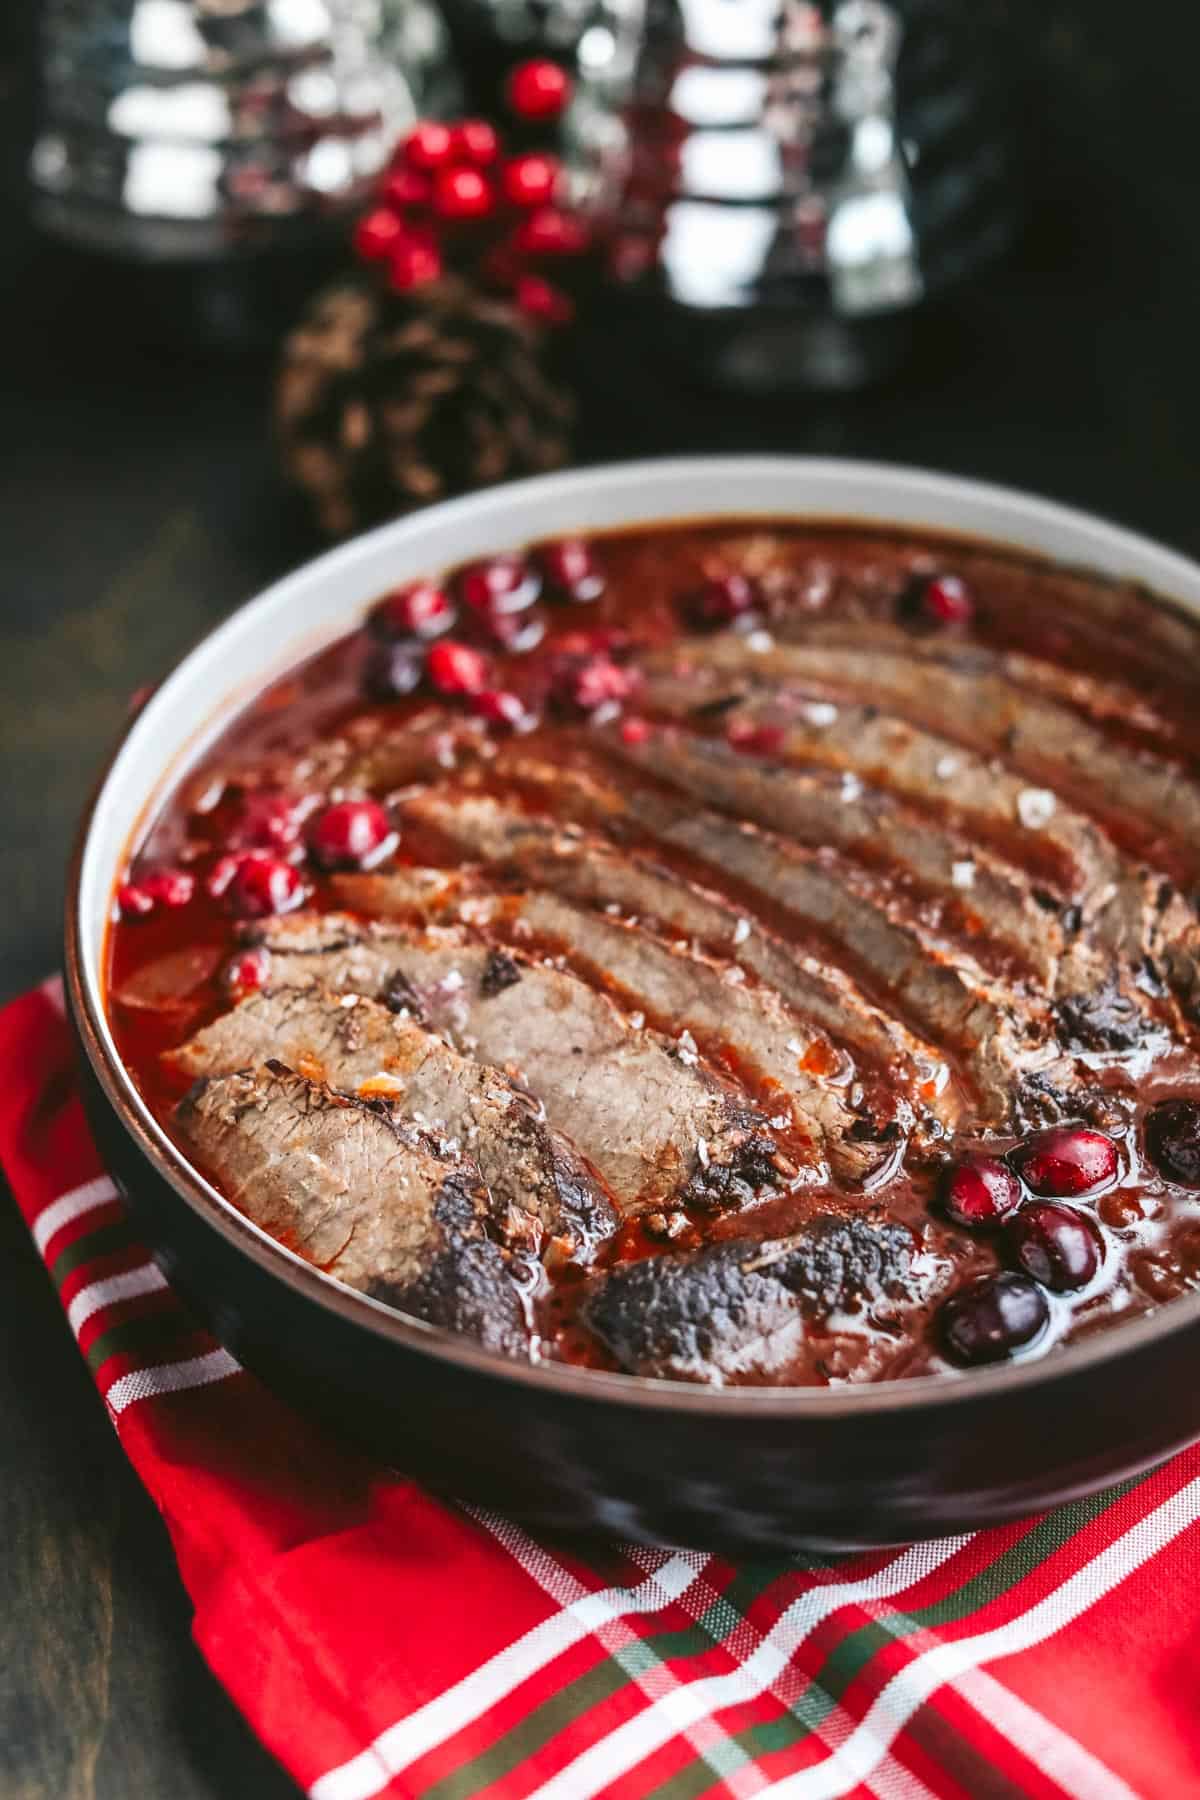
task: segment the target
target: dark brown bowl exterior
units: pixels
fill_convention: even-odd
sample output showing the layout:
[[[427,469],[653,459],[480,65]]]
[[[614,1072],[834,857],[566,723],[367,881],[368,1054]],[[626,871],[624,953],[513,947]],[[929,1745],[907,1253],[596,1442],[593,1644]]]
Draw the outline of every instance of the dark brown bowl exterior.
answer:
[[[571,1370],[516,1370],[410,1321],[370,1312],[356,1295],[301,1269],[226,1219],[163,1175],[137,1121],[112,1104],[87,1053],[88,1026],[77,1016],[89,1116],[101,1153],[167,1274],[235,1355],[293,1403],[440,1492],[503,1511],[538,1531],[606,1535],[759,1556],[797,1549],[842,1550],[961,1532],[1029,1513],[1147,1467],[1200,1434],[1200,1408],[1192,1375],[1200,1355],[1200,1314],[1189,1308],[1170,1331],[1128,1331],[1118,1353],[1100,1361],[1068,1352],[1005,1374],[1037,1378],[998,1382],[987,1375],[846,1393],[814,1392],[804,1402],[764,1390],[716,1393]]]

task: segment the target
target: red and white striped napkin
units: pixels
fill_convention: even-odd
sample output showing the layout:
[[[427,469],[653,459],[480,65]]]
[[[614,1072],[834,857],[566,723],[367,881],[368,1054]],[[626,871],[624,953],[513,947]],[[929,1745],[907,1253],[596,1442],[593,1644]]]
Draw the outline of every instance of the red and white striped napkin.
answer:
[[[700,1800],[700,1796],[989,1800],[1068,1795],[1080,1800],[1169,1800],[1200,1793],[1200,1449],[1092,1499],[1001,1529],[838,1560],[815,1556],[739,1566],[699,1553],[609,1545],[582,1559],[499,1518],[434,1502],[408,1480],[336,1445],[266,1391],[190,1318],[132,1233],[86,1132],[56,983],[0,1012],[0,1157],[123,1447],[164,1515],[195,1610],[195,1634],[203,1654],[260,1736],[315,1800],[407,1795],[430,1800]]]

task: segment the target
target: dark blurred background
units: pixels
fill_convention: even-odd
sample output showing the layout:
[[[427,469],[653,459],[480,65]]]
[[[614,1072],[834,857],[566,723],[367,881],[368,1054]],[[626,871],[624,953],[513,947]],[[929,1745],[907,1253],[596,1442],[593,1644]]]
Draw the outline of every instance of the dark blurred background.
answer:
[[[1200,13],[1179,0],[1140,12],[1117,0],[1012,0],[989,11],[1005,30],[1017,75],[1010,99],[1025,172],[1025,221],[1008,259],[918,318],[909,354],[887,379],[853,395],[740,397],[710,392],[681,367],[655,359],[632,375],[619,346],[597,356],[583,398],[580,459],[734,447],[821,452],[909,461],[1012,483],[1095,509],[1196,553],[1200,546],[1196,437],[1200,258],[1196,92]],[[0,915],[0,999],[57,965],[64,860],[80,802],[137,686],[156,677],[204,627],[320,544],[304,509],[278,479],[267,424],[274,346],[215,352],[172,325],[179,290],[37,239],[25,215],[24,170],[32,127],[35,0],[5,0],[0,10],[0,754],[7,893]],[[0,1794],[27,1800],[268,1795],[289,1793],[206,1676],[187,1641],[187,1614],[156,1519],[127,1471],[24,1234],[9,1211],[0,1212],[0,1466]]]

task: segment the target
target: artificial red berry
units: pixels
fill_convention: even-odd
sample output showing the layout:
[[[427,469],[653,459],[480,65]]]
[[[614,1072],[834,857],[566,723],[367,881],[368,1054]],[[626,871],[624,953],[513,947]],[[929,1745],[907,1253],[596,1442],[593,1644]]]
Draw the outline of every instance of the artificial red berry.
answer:
[[[443,166],[451,160],[454,152],[454,141],[451,128],[437,121],[426,121],[417,124],[406,138],[402,147],[402,156],[409,165],[418,170],[432,171]]]
[[[224,840],[227,850],[267,849],[286,854],[298,844],[301,833],[301,817],[306,805],[303,797],[278,789],[257,789],[246,794]]]
[[[430,177],[418,170],[402,165],[389,173],[383,184],[382,195],[388,206],[405,212],[420,211],[429,205],[432,195],[432,183]]]
[[[403,292],[439,279],[442,273],[442,262],[436,246],[408,238],[400,241],[391,257],[389,271],[390,286],[396,291]]]
[[[118,889],[116,898],[119,912],[124,920],[132,922],[146,917],[155,910],[155,900],[141,885],[134,883],[124,883]]]
[[[943,1186],[943,1202],[947,1215],[956,1223],[970,1230],[984,1230],[998,1225],[1019,1206],[1022,1198],[1021,1184],[1009,1166],[998,1158],[981,1156],[955,1164],[948,1172]]]
[[[586,226],[578,218],[555,207],[543,207],[531,213],[522,221],[514,235],[514,243],[519,253],[530,257],[551,256],[571,256],[580,254],[588,248],[589,236]]]
[[[1200,1188],[1200,1104],[1193,1098],[1179,1097],[1163,1101],[1151,1108],[1146,1117],[1145,1134],[1147,1151],[1152,1162],[1168,1180],[1189,1188]]]
[[[573,90],[571,78],[559,65],[547,59],[538,58],[521,63],[511,71],[506,86],[507,99],[514,113],[520,118],[530,120],[544,120],[557,117],[569,103]]]
[[[758,607],[761,597],[758,587],[749,577],[737,571],[730,571],[710,578],[697,590],[686,598],[684,609],[690,624],[702,629],[718,629],[754,612]]]
[[[289,911],[303,900],[306,891],[302,879],[293,865],[263,851],[247,851],[221,859],[211,872],[207,885],[210,893],[223,899],[227,911],[244,918],[269,916]]]
[[[455,583],[457,595],[464,605],[487,623],[503,615],[523,611],[537,598],[540,585],[535,571],[523,557],[512,555],[497,555],[465,566],[458,572]]]
[[[943,1302],[937,1323],[945,1352],[956,1364],[975,1365],[997,1362],[1037,1340],[1049,1322],[1049,1308],[1042,1289],[1027,1275],[1010,1271],[977,1278]]]
[[[602,654],[569,666],[562,670],[556,683],[556,696],[578,711],[592,713],[608,706],[620,704],[632,693],[636,684],[634,675]]]
[[[395,836],[389,816],[383,806],[370,798],[337,802],[324,809],[314,821],[308,836],[309,848],[314,861],[325,869],[364,868],[374,861]]]
[[[374,607],[369,616],[369,626],[373,635],[385,641],[396,641],[408,637],[430,638],[439,635],[452,625],[456,612],[445,591],[429,581],[417,581],[395,589]]]
[[[1114,1180],[1118,1170],[1117,1148],[1112,1139],[1097,1131],[1082,1127],[1055,1127],[1039,1133],[1010,1153],[1010,1160],[1028,1186],[1039,1197],[1070,1198],[1093,1194]]]
[[[522,274],[516,282],[515,297],[518,308],[527,316],[550,325],[565,325],[573,319],[575,312],[573,301],[560,289],[540,277]]]
[[[226,963],[221,974],[222,984],[230,994],[241,995],[260,989],[265,985],[270,969],[270,952],[264,947],[259,946],[237,954]]]
[[[403,233],[402,223],[395,213],[383,207],[367,214],[359,220],[354,233],[354,248],[357,255],[365,260],[384,260],[392,253]]]
[[[490,185],[478,170],[470,167],[455,167],[441,170],[435,178],[433,194],[433,208],[441,216],[452,221],[485,217],[494,209],[494,197]]]
[[[487,686],[489,673],[487,660],[480,652],[463,643],[450,640],[442,640],[431,648],[427,661],[427,669],[430,681],[437,690],[446,694],[478,694]]]
[[[920,619],[929,624],[941,627],[964,625],[970,622],[974,614],[974,600],[970,589],[962,579],[952,574],[941,574],[923,581],[918,587],[909,604]]]
[[[1104,1243],[1099,1227],[1091,1218],[1068,1206],[1046,1201],[1032,1201],[1021,1209],[1011,1221],[1007,1231],[1008,1243],[1014,1259],[1026,1273],[1042,1285],[1056,1291],[1070,1291],[1084,1287],[1093,1279],[1103,1259]]]
[[[160,867],[143,874],[140,878],[138,885],[154,904],[176,909],[186,905],[192,900],[195,888],[195,877],[188,871],[170,867]]]
[[[561,165],[555,157],[537,153],[532,153],[511,159],[503,168],[501,178],[504,195],[511,204],[523,209],[546,206],[553,200],[561,178]]]
[[[486,689],[473,696],[472,709],[478,716],[490,722],[516,729],[527,721],[528,716],[525,706],[518,695],[510,691]]]
[[[496,159],[499,152],[499,138],[491,124],[484,119],[467,119],[452,128],[451,154],[454,159],[479,168],[489,167]]]
[[[576,602],[590,602],[598,598],[604,589],[604,581],[589,545],[580,538],[565,538],[541,544],[536,551],[536,561],[548,591],[555,597]]]

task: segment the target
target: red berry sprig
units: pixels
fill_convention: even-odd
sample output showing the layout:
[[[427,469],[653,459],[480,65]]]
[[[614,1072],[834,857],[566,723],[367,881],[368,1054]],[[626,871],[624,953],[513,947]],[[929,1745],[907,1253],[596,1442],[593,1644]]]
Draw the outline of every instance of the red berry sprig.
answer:
[[[573,318],[576,305],[565,283],[592,245],[587,223],[563,203],[563,169],[554,154],[526,146],[510,153],[496,127],[484,119],[470,118],[449,122],[421,121],[400,143],[380,184],[376,204],[359,220],[353,237],[357,258],[376,269],[392,291],[405,292],[434,281],[450,270],[465,275],[487,290],[510,298],[522,312],[542,325],[562,326]],[[554,62],[537,58],[512,70],[505,90],[510,109],[521,124],[548,124],[560,116],[572,95],[571,77]]]

